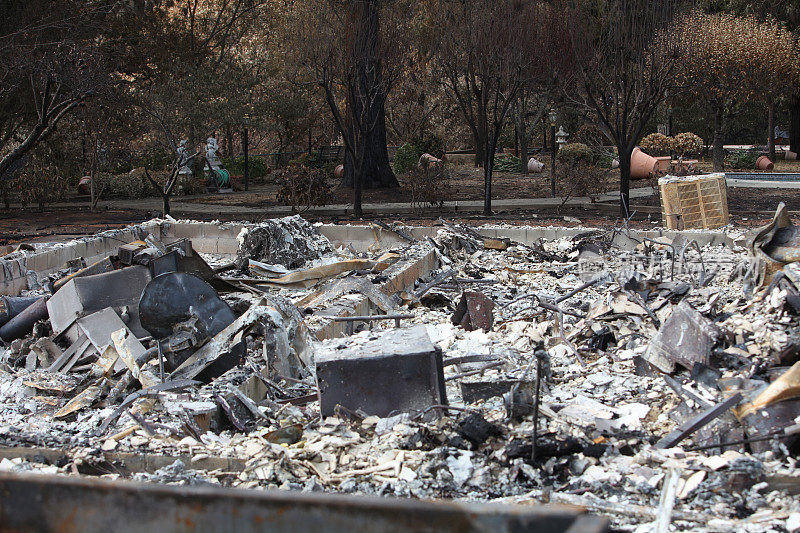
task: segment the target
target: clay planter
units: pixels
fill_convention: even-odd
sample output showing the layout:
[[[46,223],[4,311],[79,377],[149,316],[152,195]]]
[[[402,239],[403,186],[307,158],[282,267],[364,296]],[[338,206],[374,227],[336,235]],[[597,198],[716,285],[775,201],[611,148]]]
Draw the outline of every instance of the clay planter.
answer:
[[[658,167],[658,159],[645,153],[637,146],[633,151],[631,157],[631,179],[635,180],[646,179],[655,173]]]
[[[344,174],[344,165],[340,164],[335,168],[334,173],[335,179],[339,179],[343,178]]]
[[[759,170],[773,170],[775,164],[766,156],[761,155],[756,162],[756,168]]]
[[[91,176],[84,176],[80,178],[77,189],[79,194],[90,194],[91,190]]]
[[[666,173],[670,168],[671,161],[672,161],[670,156],[659,156],[655,157],[657,164],[655,170],[659,172]]]

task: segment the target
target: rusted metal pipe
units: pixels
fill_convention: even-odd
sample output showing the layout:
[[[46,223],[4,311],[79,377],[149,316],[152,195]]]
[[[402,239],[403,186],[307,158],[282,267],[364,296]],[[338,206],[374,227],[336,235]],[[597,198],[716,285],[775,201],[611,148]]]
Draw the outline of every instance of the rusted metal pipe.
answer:
[[[31,305],[37,301],[40,297],[20,297],[2,296],[0,299],[0,327],[4,325]]]
[[[33,329],[34,324],[38,321],[48,318],[47,301],[47,297],[42,297],[13,318],[0,328],[0,336],[4,341],[9,342],[22,337],[30,333]]]

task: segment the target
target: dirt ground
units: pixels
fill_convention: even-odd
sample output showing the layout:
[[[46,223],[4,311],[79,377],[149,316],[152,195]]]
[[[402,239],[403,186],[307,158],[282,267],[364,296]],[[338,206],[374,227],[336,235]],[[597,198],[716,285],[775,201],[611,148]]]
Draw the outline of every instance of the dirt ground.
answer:
[[[50,241],[65,237],[92,234],[102,231],[121,227],[149,219],[149,213],[132,210],[111,211],[107,210],[92,212],[86,207],[78,203],[74,208],[64,209],[46,209],[41,212],[34,208],[19,210],[13,209],[0,211],[0,246],[24,242]]]
[[[0,245],[6,245],[27,242],[59,240],[72,236],[84,235],[143,221],[152,217],[156,213],[133,210],[99,210],[92,213],[84,203],[76,203],[74,208],[46,209],[42,213],[34,209],[22,210],[12,210],[0,212]],[[546,209],[535,212],[523,211],[496,212],[494,216],[488,218],[478,214],[467,214],[456,216],[452,213],[442,213],[435,207],[420,210],[420,214],[404,214],[369,217],[365,219],[401,220],[408,224],[421,225],[434,225],[442,215],[447,219],[469,224],[502,223],[516,225],[547,226],[552,225],[567,226],[611,227],[620,223],[616,206],[611,203],[602,203],[589,208],[573,206],[566,206],[560,209]],[[791,211],[800,211],[800,190],[789,190],[739,189],[729,188],[728,194],[732,226],[753,227],[765,224],[780,201],[784,201]],[[632,206],[634,213],[630,226],[641,229],[649,229],[660,225],[660,209],[656,198],[634,199]],[[348,217],[320,216],[311,215],[307,217],[315,221],[341,223],[360,223]],[[242,220],[242,216],[233,216],[229,220]]]
[[[549,174],[532,174],[525,176],[517,173],[499,172],[493,175],[492,186],[494,198],[536,198],[550,196],[550,181]],[[446,199],[459,201],[478,200],[483,199],[484,183],[482,170],[460,165],[451,172],[450,179],[446,181],[445,188],[448,192]],[[191,202],[220,205],[244,205],[250,207],[267,207],[277,205],[276,197],[278,185],[268,184],[265,191],[253,194],[243,203],[240,197],[233,198],[229,195],[210,195],[202,199],[193,199]],[[414,200],[409,183],[401,175],[398,179],[401,187],[394,189],[364,190],[362,199],[363,203],[381,203],[410,202]],[[329,184],[332,189],[329,204],[346,204],[352,202],[352,189],[340,187],[332,179]]]
[[[93,233],[149,219],[158,214],[134,209],[105,210],[89,211],[87,201],[73,200],[73,205],[56,209],[48,208],[41,212],[34,208],[0,210],[0,245],[11,245],[22,242],[46,241]],[[547,225],[612,227],[620,222],[617,207],[611,203],[601,203],[588,208],[571,206],[527,212],[523,211],[496,212],[491,218],[473,214],[455,217],[451,212],[443,215],[449,219],[475,224],[500,223],[523,225]],[[728,188],[728,199],[732,226],[755,227],[770,219],[779,202],[783,201],[791,211],[800,212],[800,189],[772,189]],[[493,197],[497,199],[546,197],[550,195],[550,179],[547,173],[524,176],[512,173],[496,173],[493,179]],[[483,177],[480,169],[459,165],[453,171],[449,184],[449,200],[481,200],[483,193]],[[275,194],[277,187],[273,185],[244,197],[240,195],[211,195],[198,199],[175,200],[217,205],[237,205],[266,208],[276,205]],[[629,222],[633,227],[650,228],[660,225],[660,200],[655,196],[632,200],[633,219]],[[363,203],[409,202],[412,194],[401,178],[401,188],[390,190],[365,191]],[[442,214],[435,206],[422,207],[418,213],[381,216],[385,220],[402,220],[410,224],[425,225],[435,224]],[[329,204],[346,204],[352,201],[352,189],[335,188]],[[800,172],[800,161],[785,162],[779,161],[775,171]],[[357,222],[350,218],[309,215],[312,220],[326,222],[349,223]],[[604,189],[610,192],[616,190],[617,184],[613,174]],[[633,182],[632,187],[648,186],[646,182]],[[235,216],[230,219],[241,220],[242,216]]]

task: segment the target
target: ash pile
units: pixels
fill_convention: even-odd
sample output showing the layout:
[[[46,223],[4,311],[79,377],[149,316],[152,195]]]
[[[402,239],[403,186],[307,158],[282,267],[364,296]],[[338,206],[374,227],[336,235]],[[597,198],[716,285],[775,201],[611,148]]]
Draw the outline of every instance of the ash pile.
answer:
[[[0,333],[7,343],[0,372],[0,470],[125,477],[157,482],[518,503],[554,503],[579,507],[608,517],[616,529],[627,531],[800,531],[798,451],[800,447],[800,252],[800,235],[780,207],[773,222],[751,235],[703,245],[689,232],[650,239],[623,227],[528,243],[483,237],[476,229],[443,221],[435,238],[420,238],[399,224],[374,228],[402,239],[393,249],[363,253],[332,245],[312,226],[295,217],[251,226],[242,231],[236,259],[199,255],[187,240],[164,244],[150,236],[120,247],[118,255],[74,273],[66,269],[29,300],[5,299],[8,321]],[[428,273],[412,268],[431,256],[436,267]]]

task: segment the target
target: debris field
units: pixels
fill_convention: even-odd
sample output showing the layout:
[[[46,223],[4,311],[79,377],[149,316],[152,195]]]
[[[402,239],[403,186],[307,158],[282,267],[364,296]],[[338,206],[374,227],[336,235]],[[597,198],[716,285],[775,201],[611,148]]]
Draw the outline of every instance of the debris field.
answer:
[[[521,504],[559,504],[605,516],[616,531],[800,531],[800,368],[800,234],[781,205],[772,223],[750,235],[719,232],[711,242],[692,231],[648,237],[624,227],[582,230],[566,236],[527,242],[483,236],[482,229],[441,221],[434,236],[423,236],[399,223],[373,225],[374,235],[393,235],[391,246],[334,243],[299,216],[244,225],[236,240],[237,255],[196,252],[190,239],[165,239],[141,226],[138,240],[118,243],[116,252],[90,265],[77,256],[47,276],[28,275],[28,289],[0,300],[0,471],[122,478],[167,484],[287,490]]]

